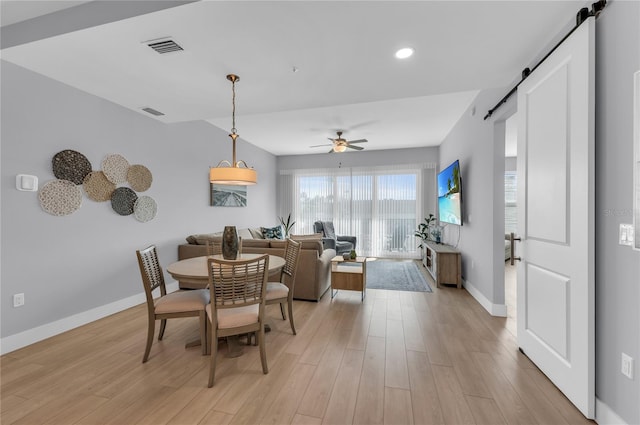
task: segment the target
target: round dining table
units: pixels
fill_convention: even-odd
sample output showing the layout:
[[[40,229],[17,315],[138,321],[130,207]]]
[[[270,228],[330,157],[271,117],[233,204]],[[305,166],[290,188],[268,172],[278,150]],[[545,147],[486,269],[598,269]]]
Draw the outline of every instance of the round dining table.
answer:
[[[207,263],[208,258],[224,259],[222,255],[214,255],[212,256],[201,256],[177,261],[171,264],[167,268],[167,272],[176,280],[197,285],[203,288],[208,288],[209,278]],[[243,354],[243,350],[239,345],[237,336],[227,337],[228,347],[228,357],[237,357]],[[273,255],[269,255],[269,262],[268,273],[271,274],[280,270],[285,264],[285,259],[281,257]],[[241,261],[257,258],[265,254],[243,253],[237,256],[236,260]],[[186,348],[200,345],[200,339],[186,343]]]
[[[174,262],[167,267],[168,273],[175,279],[182,282],[194,284],[205,289],[208,285],[209,277],[207,267],[207,260],[210,256],[199,256]],[[279,271],[285,264],[284,258],[273,255],[269,255],[269,274]],[[257,258],[265,254],[244,253],[237,256],[236,260],[247,260]],[[211,258],[223,259],[222,255],[213,255]]]

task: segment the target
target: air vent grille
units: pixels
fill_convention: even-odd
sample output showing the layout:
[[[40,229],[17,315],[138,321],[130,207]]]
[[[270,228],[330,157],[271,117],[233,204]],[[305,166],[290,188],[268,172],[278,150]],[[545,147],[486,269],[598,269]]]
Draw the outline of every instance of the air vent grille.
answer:
[[[165,115],[165,114],[152,108],[148,107],[144,108],[142,108],[142,110],[150,114],[157,116],[161,116]]]
[[[147,45],[160,54],[164,54],[174,52],[185,50],[173,40],[169,39],[170,40],[164,40],[150,43]]]

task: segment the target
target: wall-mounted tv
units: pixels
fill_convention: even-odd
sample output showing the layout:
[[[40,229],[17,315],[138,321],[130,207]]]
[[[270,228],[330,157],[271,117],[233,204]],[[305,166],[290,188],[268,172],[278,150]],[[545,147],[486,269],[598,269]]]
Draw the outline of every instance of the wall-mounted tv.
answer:
[[[462,209],[460,168],[459,161],[457,160],[441,171],[437,176],[438,194],[438,202],[439,220],[442,222],[459,225],[462,225]]]

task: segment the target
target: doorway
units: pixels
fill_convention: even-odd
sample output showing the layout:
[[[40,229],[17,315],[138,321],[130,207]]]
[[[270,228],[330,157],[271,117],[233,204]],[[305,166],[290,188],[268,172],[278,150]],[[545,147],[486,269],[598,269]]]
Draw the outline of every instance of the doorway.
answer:
[[[517,113],[515,113],[505,120],[505,156],[504,179],[504,204],[505,208],[504,215],[505,248],[504,269],[505,293],[505,303],[507,307],[507,329],[517,338],[517,280],[516,265],[510,265],[511,250],[510,243],[507,239],[508,235],[512,232],[517,235],[517,135],[518,131],[517,122]]]

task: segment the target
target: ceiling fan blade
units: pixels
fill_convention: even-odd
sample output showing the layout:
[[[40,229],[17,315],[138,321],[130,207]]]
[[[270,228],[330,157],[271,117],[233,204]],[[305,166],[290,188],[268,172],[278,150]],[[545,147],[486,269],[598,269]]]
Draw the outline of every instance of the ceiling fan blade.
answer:
[[[334,151],[333,147],[328,153],[333,153]]]
[[[315,145],[309,146],[310,148],[319,147],[327,146],[331,146],[334,144],[323,144],[319,145]]]
[[[332,140],[330,141],[335,142],[337,139],[328,138],[328,140]]]
[[[352,146],[349,144],[347,144],[346,147],[349,148],[357,150],[362,150],[365,148],[358,146]]]
[[[348,141],[346,142],[350,144],[361,143],[365,143],[369,141],[366,139],[359,139],[357,140],[352,141]]]

